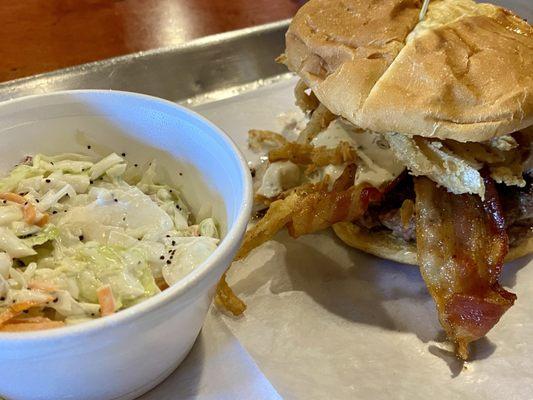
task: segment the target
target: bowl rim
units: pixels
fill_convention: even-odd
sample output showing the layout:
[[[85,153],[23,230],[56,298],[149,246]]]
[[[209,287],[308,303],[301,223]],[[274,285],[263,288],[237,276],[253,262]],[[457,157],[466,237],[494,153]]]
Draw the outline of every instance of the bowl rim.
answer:
[[[104,330],[128,323],[160,308],[195,291],[200,292],[208,283],[208,277],[216,268],[220,260],[236,249],[240,244],[239,236],[245,231],[251,214],[253,194],[251,177],[246,159],[236,144],[224,131],[209,120],[192,110],[171,101],[145,94],[116,90],[90,89],[65,90],[16,98],[0,102],[0,111],[7,106],[45,98],[66,97],[73,95],[130,97],[149,103],[156,103],[168,110],[178,111],[191,117],[203,125],[223,141],[227,150],[231,152],[240,167],[241,177],[243,184],[243,193],[235,220],[215,251],[205,261],[179,281],[170,287],[151,297],[129,308],[120,311],[110,316],[103,317],[77,324],[54,329],[26,332],[0,332],[0,346],[11,343],[24,344],[55,340],[62,340],[67,338],[94,335]],[[183,301],[182,306],[188,303]]]

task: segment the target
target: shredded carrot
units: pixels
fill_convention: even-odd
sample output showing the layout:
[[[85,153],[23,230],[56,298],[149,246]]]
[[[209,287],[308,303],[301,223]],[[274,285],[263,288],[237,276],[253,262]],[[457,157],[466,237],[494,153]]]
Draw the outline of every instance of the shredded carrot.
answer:
[[[0,331],[5,332],[12,332],[31,331],[49,329],[58,328],[64,326],[64,322],[60,321],[54,321],[50,320],[48,321],[38,322],[16,323],[11,323],[0,326]]]
[[[59,288],[51,284],[46,283],[33,280],[32,280],[28,282],[28,288],[30,289],[34,289],[43,291],[48,292],[54,292],[58,290],[59,290]]]
[[[18,194],[10,192],[0,193],[0,200],[5,200],[13,202],[24,206],[23,209],[23,214],[25,222],[31,225],[36,225],[41,227],[48,223],[49,219],[49,215],[43,212],[43,216],[39,219],[37,219],[37,211],[36,207],[23,197]]]
[[[5,200],[20,204],[24,204],[27,200],[23,197],[15,193],[9,192],[5,192],[7,193],[0,193],[0,198],[1,200]]]
[[[100,306],[100,310],[101,316],[105,316],[113,314],[116,306],[112,291],[110,286],[106,285],[97,290],[97,295]]]
[[[165,281],[163,277],[159,277],[155,279],[155,282],[159,289],[162,291],[168,288],[169,286],[166,281]]]
[[[14,318],[9,321],[10,324],[31,323],[38,323],[49,322],[53,320],[43,316],[29,316],[29,317],[22,315],[19,316]]]
[[[0,314],[0,326],[11,319],[19,315],[22,312],[16,312],[10,308],[9,308],[1,313]]]
[[[33,307],[45,305],[44,304],[49,301],[51,301],[55,298],[52,296],[48,296],[42,301],[38,301],[32,300],[14,304],[9,307],[4,311],[0,313],[0,326],[13,318],[18,316],[23,312]]]
[[[31,225],[36,225],[41,227],[47,224],[49,220],[49,214],[43,213],[41,217],[37,219],[37,211],[36,206],[30,203],[26,203],[23,209],[23,213],[25,222]]]
[[[49,221],[49,215],[45,213],[44,213],[40,220],[36,223],[37,226],[42,227],[48,223]]]
[[[35,223],[37,211],[34,205],[29,203],[28,203],[24,206],[23,210],[23,214],[25,222],[31,225]]]

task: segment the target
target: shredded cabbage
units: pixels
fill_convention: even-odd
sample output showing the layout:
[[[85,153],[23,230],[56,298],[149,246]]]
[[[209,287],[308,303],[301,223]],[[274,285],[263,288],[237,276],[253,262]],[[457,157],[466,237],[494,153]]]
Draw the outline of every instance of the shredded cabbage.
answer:
[[[16,167],[5,177],[0,180],[0,192],[6,200],[0,201],[0,311],[14,303],[27,301],[42,302],[40,309],[49,310],[46,315],[68,323],[80,323],[100,316],[99,289],[110,286],[115,311],[131,306],[160,292],[162,288],[175,283],[207,259],[217,246],[219,235],[215,219],[207,218],[196,224],[178,188],[158,181],[157,165],[154,160],[135,181],[127,177],[135,175],[122,156],[113,153],[95,163],[90,157],[76,154],[62,154],[55,156],[37,155]]]

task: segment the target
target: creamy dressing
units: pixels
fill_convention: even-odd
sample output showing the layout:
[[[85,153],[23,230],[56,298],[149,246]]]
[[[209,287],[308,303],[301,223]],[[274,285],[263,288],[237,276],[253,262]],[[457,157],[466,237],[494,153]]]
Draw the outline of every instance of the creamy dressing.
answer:
[[[323,181],[327,176],[329,180],[329,185],[328,189],[331,190],[335,182],[342,174],[346,168],[347,164],[341,164],[339,165],[328,165],[324,167],[318,168],[311,174],[308,176],[308,180],[312,183],[318,183]]]
[[[299,109],[283,113],[281,113],[276,119],[278,127],[282,134],[290,140],[296,140],[299,134],[306,126],[308,121],[305,114]]]
[[[318,134],[310,143],[317,148],[322,146],[331,149],[338,147],[342,142],[346,142],[355,149],[358,157],[354,184],[367,183],[375,187],[379,187],[393,180],[402,173],[405,167],[398,159],[382,135],[366,131],[356,129],[337,119],[330,124],[328,128]],[[329,176],[330,188],[333,184],[342,174],[347,165],[328,165],[317,169],[308,176],[304,175],[302,168],[289,161],[280,161],[268,165],[262,177],[258,177],[261,183],[256,193],[267,198],[273,198],[279,195],[284,191],[306,182],[319,183]]]
[[[373,133],[368,131],[358,130],[349,126],[340,120],[334,120],[327,129],[319,134],[311,143],[316,146],[324,146],[328,148],[335,148],[342,142],[346,142],[355,148],[359,160],[355,178],[355,184],[366,183],[370,184],[375,187],[378,187],[393,180],[402,173],[405,167],[397,158],[387,142],[383,138],[380,134]]]
[[[207,259],[216,248],[219,241],[215,222],[208,217],[196,225],[189,224],[189,214],[177,188],[161,183],[157,178],[155,161],[151,163],[142,176],[132,180],[126,180],[126,161],[114,153],[96,163],[90,162],[86,155],[64,154],[52,157],[38,154],[26,163],[17,166],[6,176],[0,179],[0,299],[0,315],[15,304],[36,300],[40,307],[54,309],[65,323],[78,323],[126,308],[158,293],[166,286],[174,284]],[[106,290],[109,311],[102,311],[101,290]]]
[[[261,185],[257,191],[257,194],[269,198],[276,197],[284,191],[300,184],[301,176],[300,168],[295,164],[289,161],[281,161],[270,164],[264,173]]]

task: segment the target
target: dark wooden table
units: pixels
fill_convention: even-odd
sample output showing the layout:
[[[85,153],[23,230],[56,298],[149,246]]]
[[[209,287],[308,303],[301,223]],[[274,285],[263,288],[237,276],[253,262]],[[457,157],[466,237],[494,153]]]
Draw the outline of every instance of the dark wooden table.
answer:
[[[304,2],[303,0],[2,0],[0,8],[0,81],[4,81],[84,63],[139,51],[178,44],[199,37],[279,20],[291,17]]]

